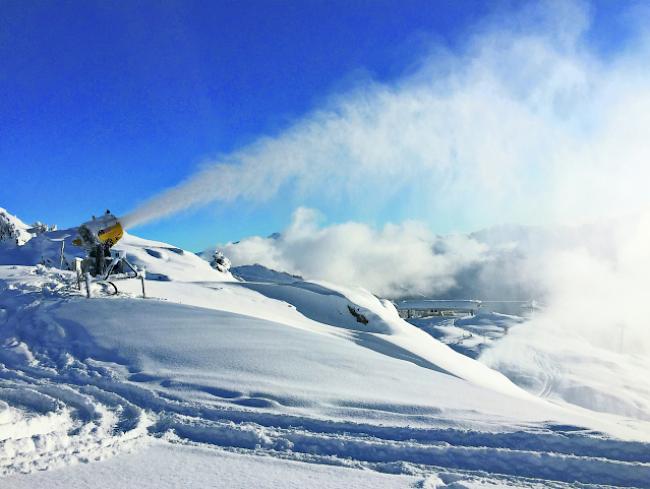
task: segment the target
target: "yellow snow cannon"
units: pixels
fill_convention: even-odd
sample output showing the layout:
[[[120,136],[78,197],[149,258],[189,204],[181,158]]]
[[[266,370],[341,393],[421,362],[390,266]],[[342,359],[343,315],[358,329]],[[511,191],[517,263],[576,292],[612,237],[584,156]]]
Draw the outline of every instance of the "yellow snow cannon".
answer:
[[[93,217],[93,219],[81,225],[78,230],[80,234],[73,241],[73,245],[89,248],[98,245],[100,245],[107,249],[109,249],[117,243],[123,236],[124,230],[119,220],[107,210],[103,216],[99,217]]]
[[[107,280],[114,275],[114,280],[139,277],[144,280],[144,274],[133,266],[127,259],[124,251],[114,251],[110,249],[123,237],[125,232],[121,222],[107,210],[105,214],[100,217],[93,216],[92,220],[86,222],[78,227],[78,234],[73,241],[74,245],[82,248],[87,252],[86,256],[81,262],[80,272],[96,277],[93,281],[110,286],[113,291],[113,295],[117,293],[117,288],[114,283]],[[144,293],[144,282],[143,283],[143,295]]]

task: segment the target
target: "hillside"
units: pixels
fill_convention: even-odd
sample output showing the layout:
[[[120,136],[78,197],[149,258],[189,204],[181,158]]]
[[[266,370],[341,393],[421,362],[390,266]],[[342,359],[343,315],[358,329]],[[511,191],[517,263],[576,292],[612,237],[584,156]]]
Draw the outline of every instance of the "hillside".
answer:
[[[141,297],[139,280],[118,281],[119,295],[107,296],[98,285],[87,300],[71,272],[57,269],[61,238],[65,239],[66,261],[79,252],[69,242],[75,230],[62,230],[38,235],[21,246],[6,244],[0,249],[0,466],[2,487],[71,487],[92,479],[94,487],[128,487],[135,476],[139,487],[215,486],[220,487],[457,487],[563,487],[578,482],[583,484],[648,487],[650,476],[650,431],[643,421],[590,411],[566,403],[537,398],[516,386],[502,374],[444,345],[426,332],[400,319],[393,305],[361,289],[299,280],[283,283],[236,281],[230,274],[218,272],[194,254],[169,245],[127,235],[118,245],[137,266],[146,269],[147,299]]]

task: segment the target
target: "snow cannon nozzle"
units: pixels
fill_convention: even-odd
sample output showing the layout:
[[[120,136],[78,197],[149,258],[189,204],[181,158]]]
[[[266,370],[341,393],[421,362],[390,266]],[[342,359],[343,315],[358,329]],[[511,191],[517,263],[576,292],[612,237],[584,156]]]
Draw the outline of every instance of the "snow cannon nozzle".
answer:
[[[95,217],[79,226],[79,234],[72,244],[88,248],[93,246],[101,245],[109,249],[118,242],[123,236],[124,230],[120,220],[108,210],[100,217]]]

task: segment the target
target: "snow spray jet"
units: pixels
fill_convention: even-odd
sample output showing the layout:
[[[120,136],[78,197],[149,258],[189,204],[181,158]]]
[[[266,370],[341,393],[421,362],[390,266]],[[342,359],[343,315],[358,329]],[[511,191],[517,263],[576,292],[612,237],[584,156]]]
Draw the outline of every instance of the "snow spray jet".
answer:
[[[434,215],[447,214],[476,227],[505,222],[529,222],[533,215],[537,224],[576,221],[634,210],[644,202],[650,167],[642,163],[650,153],[646,131],[650,106],[646,43],[635,43],[635,50],[602,60],[586,46],[589,17],[582,5],[563,2],[523,9],[519,20],[505,26],[497,20],[479,29],[456,54],[435,47],[416,73],[386,84],[363,80],[353,89],[338,96],[273,137],[265,137],[237,151],[205,162],[198,172],[139,206],[124,217],[124,225],[129,228],[214,201],[230,202],[239,199],[261,202],[281,193],[301,203],[305,195],[341,206],[363,208],[366,215],[404,205],[405,195],[421,209],[430,209]]]

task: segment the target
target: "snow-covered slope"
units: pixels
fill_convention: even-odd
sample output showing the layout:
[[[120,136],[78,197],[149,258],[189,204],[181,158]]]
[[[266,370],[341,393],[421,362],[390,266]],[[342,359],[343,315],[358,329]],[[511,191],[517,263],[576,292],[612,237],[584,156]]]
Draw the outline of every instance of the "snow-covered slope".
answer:
[[[299,276],[273,270],[258,264],[253,264],[251,265],[244,265],[231,268],[231,272],[237,277],[245,281],[273,283],[291,283],[304,280]]]
[[[619,324],[613,323],[609,337],[614,349],[600,347],[591,343],[575,332],[556,325],[550,328],[540,324],[540,319],[534,316],[526,318],[489,312],[482,312],[474,316],[456,317],[438,316],[408,319],[408,321],[459,352],[478,360],[502,372],[519,385],[539,397],[560,400],[601,412],[612,413],[650,421],[650,384],[647,374],[650,370],[650,360],[646,355],[635,353],[623,348],[624,332]]]
[[[4,209],[0,207],[0,247],[5,243],[12,245],[16,244],[21,245],[28,241],[33,236],[29,231],[29,226],[27,225],[17,217],[11,214]]]
[[[522,317],[509,315],[488,311],[480,311],[475,315],[469,315],[462,317],[437,316],[407,319],[410,323],[425,331],[456,351],[472,358],[476,358],[487,348],[493,345],[504,337],[512,327],[525,321]]]
[[[535,487],[542,478],[558,487],[575,482],[643,487],[650,478],[649,424],[537,398],[516,387],[505,376],[448,348],[428,334],[400,319],[391,303],[380,300],[363,290],[301,281],[285,284],[239,282],[213,269],[194,254],[128,235],[120,245],[130,258],[148,269],[147,299],[141,299],[138,281],[120,281],[118,297],[103,296],[99,289],[91,300],[75,289],[72,273],[36,264],[45,256],[56,256],[59,244],[48,239],[63,233],[37,237],[1,256],[0,281],[0,470],[2,487],[62,487],[101,477],[108,487],[124,486],[123,474],[138,472],[138,487],[203,486],[218,466],[230,479],[212,481],[215,487],[291,486],[290,476],[306,482],[311,472],[316,487],[360,487],[369,482],[374,487],[480,487],[491,484]],[[107,462],[74,468],[75,463],[109,458]],[[358,472],[339,467],[375,470],[366,480]],[[286,485],[276,471],[286,471]]]
[[[631,348],[625,349],[620,346],[625,337],[620,324],[612,323],[608,340],[613,348],[605,348],[587,341],[582,336],[559,326],[547,327],[535,318],[528,323],[512,328],[509,334],[491,348],[484,351],[480,358],[482,362],[500,370],[529,391],[543,398],[559,399],[594,410],[650,421],[650,358],[645,354],[635,353]]]

